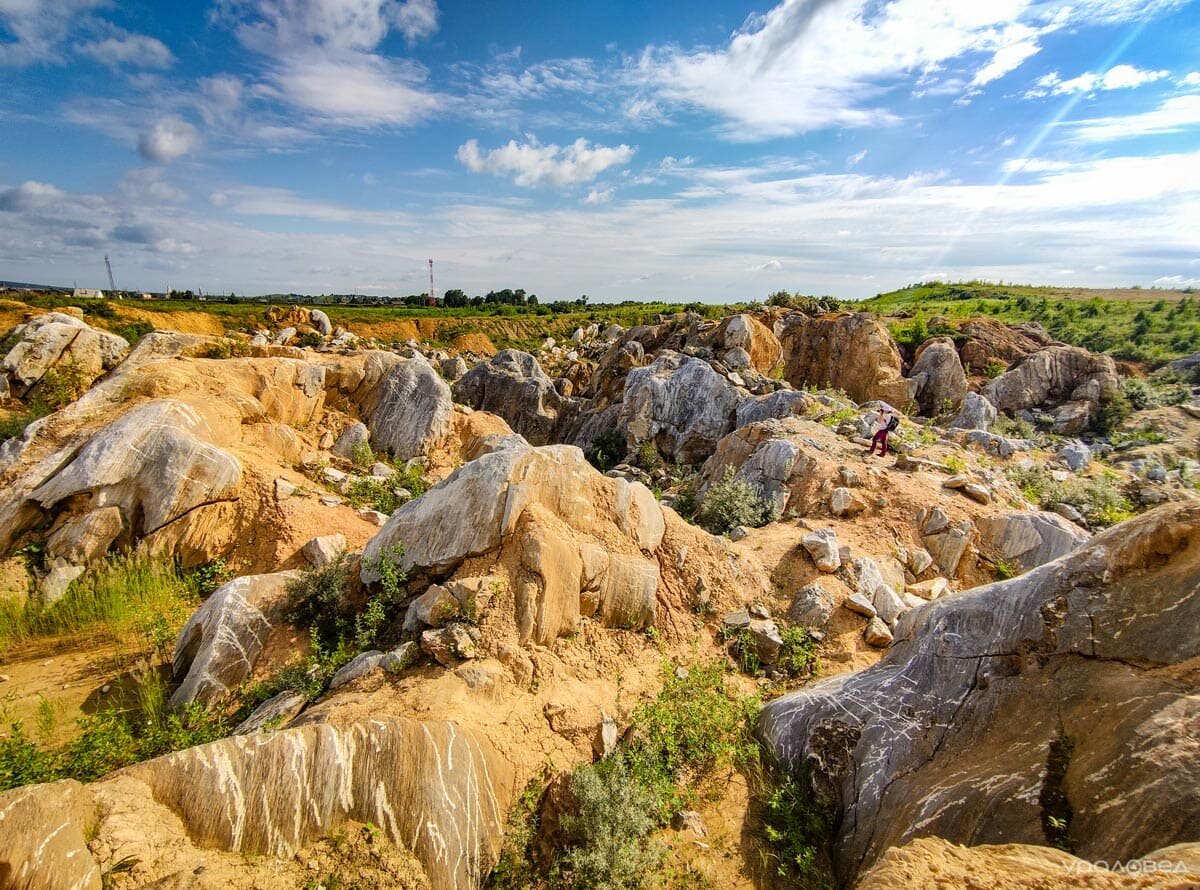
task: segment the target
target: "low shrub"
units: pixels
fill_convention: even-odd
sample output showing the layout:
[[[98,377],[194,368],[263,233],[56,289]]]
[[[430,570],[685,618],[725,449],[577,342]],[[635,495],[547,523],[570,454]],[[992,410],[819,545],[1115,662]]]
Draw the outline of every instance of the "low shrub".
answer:
[[[1059,503],[1074,506],[1092,526],[1107,527],[1122,521],[1134,515],[1134,507],[1116,485],[1114,477],[1109,473],[1099,476],[1079,477],[1073,476],[1061,481],[1056,480],[1048,470],[1040,466],[1034,466],[1026,469],[1016,468],[1009,471],[1010,478],[1021,490],[1026,499],[1048,509]]]
[[[830,802],[814,792],[806,776],[782,775],[772,769],[766,778],[764,833],[768,843],[767,854],[774,863],[778,877],[789,879],[806,888],[832,888],[830,853],[834,825],[833,808]]]
[[[606,472],[624,460],[626,455],[626,439],[619,429],[613,428],[599,434],[585,451],[585,458],[601,472]]]
[[[737,526],[760,527],[778,518],[778,512],[774,503],[763,498],[748,481],[735,475],[731,466],[721,481],[712,485],[705,494],[696,515],[697,523],[713,534],[725,534]]]

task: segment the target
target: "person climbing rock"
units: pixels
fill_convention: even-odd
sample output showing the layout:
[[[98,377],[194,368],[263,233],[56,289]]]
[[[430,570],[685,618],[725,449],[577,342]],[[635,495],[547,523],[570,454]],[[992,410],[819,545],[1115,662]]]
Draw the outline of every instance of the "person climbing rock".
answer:
[[[894,408],[884,402],[880,407],[872,426],[873,436],[871,446],[866,455],[874,455],[876,446],[880,446],[880,456],[886,456],[888,452],[888,435],[899,426],[899,417]]]

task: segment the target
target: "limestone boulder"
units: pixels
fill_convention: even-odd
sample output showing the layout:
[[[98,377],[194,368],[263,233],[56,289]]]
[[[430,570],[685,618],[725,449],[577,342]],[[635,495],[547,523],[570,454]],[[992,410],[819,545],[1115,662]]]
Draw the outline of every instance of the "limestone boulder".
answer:
[[[971,375],[982,375],[993,364],[1010,365],[1030,354],[1052,345],[1060,345],[1038,324],[1007,325],[992,319],[979,318],[968,320],[959,326],[956,338],[963,344],[959,347],[961,361]]]
[[[139,536],[147,536],[203,505],[235,497],[243,471],[237,457],[211,443],[212,432],[199,413],[179,400],[163,399],[139,405],[95,433],[63,468],[33,491],[30,498],[46,509],[81,494],[89,494],[92,510],[112,506],[119,507],[125,525]]]
[[[947,337],[936,337],[925,342],[918,348],[909,377],[914,383],[914,397],[917,401],[922,414],[928,417],[936,417],[958,411],[967,393],[967,379],[953,340]]]
[[[86,565],[102,558],[122,533],[124,528],[120,507],[110,506],[97,509],[69,519],[52,532],[46,543],[46,556],[51,559],[61,559],[76,565]]]
[[[730,367],[743,367],[748,366],[763,374],[769,373],[778,362],[781,352],[780,342],[772,330],[749,314],[742,313],[725,318],[718,327],[714,336],[714,342],[719,345],[721,353],[742,349],[747,357],[745,364]]]
[[[1085,403],[1092,412],[1105,394],[1116,392],[1120,386],[1115,364],[1110,356],[1091,353],[1082,348],[1069,346],[1052,346],[1027,356],[985,386],[980,392],[1000,411],[1010,413],[1023,409],[1042,407],[1054,408],[1069,402]]]
[[[327,314],[323,310],[315,309],[308,310],[309,318],[309,323],[313,329],[323,337],[330,337],[333,333],[333,325]]]
[[[90,789],[72,779],[57,782],[19,787],[0,794],[0,886],[17,890],[50,890],[54,888],[78,888],[82,890],[101,890],[105,885],[100,868],[86,846],[99,820],[97,802]]]
[[[890,849],[856,885],[856,890],[908,890],[915,887],[970,887],[974,890],[1028,890],[1032,888],[1072,888],[1076,890],[1177,890],[1200,883],[1200,844],[1177,845],[1148,853],[1119,872],[1052,847],[1021,844],[988,844],[976,846],[962,846],[934,837],[916,839],[900,847]]]
[[[828,432],[820,425],[798,417],[753,422],[720,439],[713,454],[702,464],[697,492],[701,502],[711,487],[724,479],[729,470],[750,484],[762,499],[772,504],[780,516],[788,509],[808,513],[824,500],[820,483],[834,472],[833,465],[824,454],[826,445],[819,437]]]
[[[997,418],[996,408],[982,395],[972,392],[968,392],[964,396],[958,412],[948,425],[949,429],[981,430],[986,431]]]
[[[383,717],[339,726],[315,724],[284,729],[271,734],[241,735],[175,753],[128,768],[95,788],[98,795],[139,795],[158,802],[176,815],[196,847],[288,859],[308,844],[337,831],[346,822],[374,823],[390,841],[413,850],[434,890],[479,889],[499,856],[505,817],[515,789],[512,768],[483,737],[447,722],[425,723],[394,717]]]
[[[883,400],[903,410],[912,397],[912,383],[903,378],[901,354],[886,327],[873,316],[865,313],[840,313],[812,317],[794,313],[783,319],[780,336],[785,379],[797,388],[808,386],[841,388],[856,402]]]
[[[654,556],[665,534],[665,515],[650,491],[640,484],[603,476],[588,464],[578,448],[559,445],[494,451],[464,465],[427,493],[397,510],[364,550],[362,580],[369,584],[378,581],[378,557],[400,543],[403,547],[402,567],[441,577],[450,576],[467,558],[497,553],[506,564],[519,564],[514,615],[521,639],[545,645],[577,628],[581,617],[594,616],[607,626],[642,628],[654,622],[659,566]]]
[[[772,419],[782,419],[795,415],[805,415],[816,403],[812,396],[805,392],[785,389],[761,396],[753,396],[745,398],[738,404],[735,416],[735,427],[739,428],[751,423]]]
[[[455,383],[453,391],[455,400],[476,410],[486,410],[503,417],[514,431],[535,445],[544,445],[553,441],[555,428],[564,401],[555,388],[554,382],[543,370],[534,355],[507,348],[499,352],[488,361],[480,363],[466,373]]]
[[[216,590],[191,617],[181,630],[173,651],[172,673],[181,683],[170,699],[173,706],[182,707],[194,701],[207,702],[228,693],[250,675],[282,606],[286,603],[288,586],[300,573],[289,571],[234,579]]]
[[[1022,570],[1028,570],[1066,555],[1088,541],[1090,536],[1065,518],[1050,512],[1024,512],[980,517],[974,523],[983,545],[1004,559],[1015,562]]]
[[[363,400],[362,413],[371,434],[371,440],[377,449],[387,451],[400,460],[408,460],[425,454],[449,434],[454,411],[450,388],[423,356],[414,352],[410,358],[400,359],[389,368]]]
[[[720,439],[734,429],[736,409],[742,395],[728,380],[715,372],[706,361],[673,352],[664,352],[648,366],[630,369],[625,379],[624,395],[617,419],[618,425],[634,441],[654,441],[660,452],[669,455],[678,463],[698,464],[711,455]]]
[[[935,600],[901,617],[890,649],[878,664],[857,673],[834,677],[768,703],[760,716],[759,733],[778,761],[832,800],[838,827],[833,853],[839,880],[849,886],[892,848],[920,836],[937,836],[955,843],[1047,845],[1056,829],[1047,816],[1061,819],[1078,855],[1085,860],[1129,861],[1155,849],[1193,838],[1200,819],[1200,686],[1187,666],[1200,656],[1200,639],[1194,631],[1200,616],[1200,503],[1161,507],[1099,535],[1069,555],[1012,579]]]
[[[81,320],[64,313],[52,312],[38,317],[14,329],[7,340],[14,343],[0,360],[0,371],[6,372],[19,395],[29,394],[52,368],[70,366],[83,385],[89,384],[99,376],[117,365],[129,351],[129,344],[121,337],[92,327]]]

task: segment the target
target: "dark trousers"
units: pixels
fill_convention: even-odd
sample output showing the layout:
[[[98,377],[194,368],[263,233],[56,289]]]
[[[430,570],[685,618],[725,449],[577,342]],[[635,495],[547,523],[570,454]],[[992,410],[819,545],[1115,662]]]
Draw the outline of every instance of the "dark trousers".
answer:
[[[888,431],[884,429],[875,433],[872,441],[871,448],[869,453],[874,453],[877,444],[881,445],[881,456],[887,456]]]

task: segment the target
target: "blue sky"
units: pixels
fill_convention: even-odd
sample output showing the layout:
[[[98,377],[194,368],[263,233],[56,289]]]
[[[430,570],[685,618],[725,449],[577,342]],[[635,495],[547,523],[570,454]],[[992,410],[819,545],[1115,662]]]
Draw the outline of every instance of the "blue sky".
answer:
[[[111,255],[119,287],[405,294],[425,288],[425,260],[435,259],[439,288],[523,288],[544,298],[744,300],[783,290],[860,297],[936,277],[1082,285],[1200,286],[1200,0],[787,0],[777,5],[736,2],[438,2],[434,0],[220,0],[192,3],[97,0],[0,0],[0,279],[104,285],[103,255]]]

